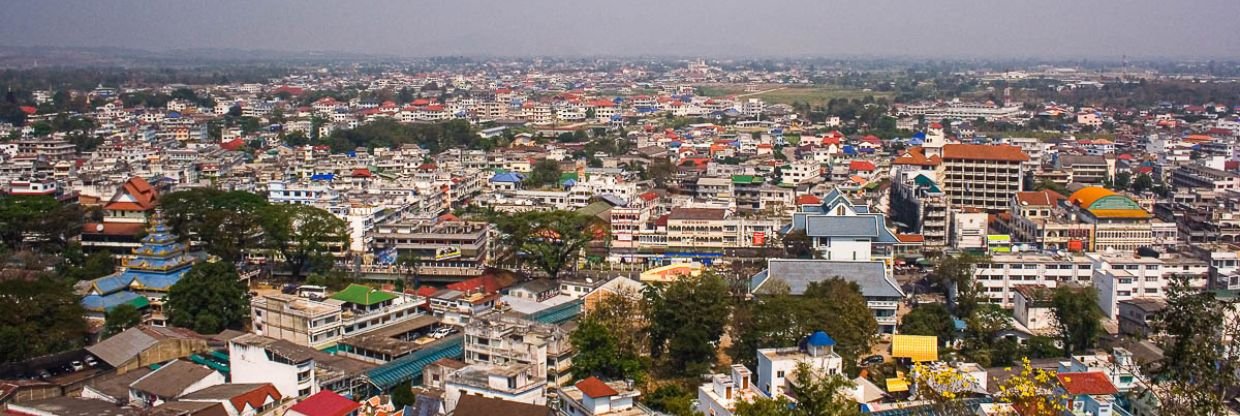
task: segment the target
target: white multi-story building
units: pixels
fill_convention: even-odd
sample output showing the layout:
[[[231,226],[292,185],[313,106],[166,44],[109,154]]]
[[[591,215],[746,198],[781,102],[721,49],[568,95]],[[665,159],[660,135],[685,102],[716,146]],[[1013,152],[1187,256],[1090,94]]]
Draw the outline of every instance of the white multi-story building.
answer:
[[[730,374],[713,374],[708,382],[700,386],[698,390],[697,409],[701,414],[719,416],[733,416],[737,402],[766,398],[789,397],[786,389],[790,379],[795,379],[798,366],[805,364],[818,376],[832,376],[842,374],[842,358],[833,351],[835,341],[824,332],[818,331],[808,337],[805,342],[805,347],[766,348],[757,350],[758,367],[756,381],[751,385],[751,371],[743,365],[732,365]]]
[[[1093,263],[1089,258],[1082,255],[1056,255],[1037,253],[999,253],[991,256],[988,262],[975,264],[975,281],[980,287],[981,299],[1010,309],[1015,301],[1016,287],[1020,285],[1043,285],[1050,288],[1056,287],[1061,283],[1070,282],[1080,284],[1090,282],[1093,276]]]

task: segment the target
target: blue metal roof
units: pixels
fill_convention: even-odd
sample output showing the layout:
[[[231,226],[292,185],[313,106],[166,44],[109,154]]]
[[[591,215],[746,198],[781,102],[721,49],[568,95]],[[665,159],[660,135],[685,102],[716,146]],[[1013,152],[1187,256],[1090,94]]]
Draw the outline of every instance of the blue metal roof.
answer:
[[[836,341],[823,331],[816,331],[809,337],[807,341],[808,345],[813,346],[819,347],[826,346],[832,346],[836,344]]]
[[[524,177],[518,173],[508,172],[495,174],[490,180],[490,182],[497,183],[518,183],[523,181]]]
[[[82,298],[80,303],[84,309],[97,312],[107,312],[119,305],[130,303],[134,303],[136,299],[145,299],[144,297],[133,292],[126,291],[122,291],[101,296],[99,295],[89,295]]]
[[[455,334],[406,356],[371,369],[365,374],[371,384],[381,390],[385,391],[405,381],[419,379],[425,366],[444,358],[458,358],[463,356],[463,335]]]
[[[332,181],[334,178],[334,174],[330,173],[322,173],[320,174],[315,174],[310,177],[310,180],[315,181]]]

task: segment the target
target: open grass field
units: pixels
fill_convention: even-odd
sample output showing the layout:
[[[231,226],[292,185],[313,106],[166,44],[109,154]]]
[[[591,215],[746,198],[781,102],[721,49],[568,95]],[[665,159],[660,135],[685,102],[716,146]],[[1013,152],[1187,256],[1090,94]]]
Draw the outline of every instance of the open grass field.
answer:
[[[791,104],[795,102],[803,102],[820,105],[831,99],[837,98],[852,99],[861,99],[868,95],[891,98],[889,93],[878,92],[834,86],[796,86],[766,85],[760,86],[759,92],[744,92],[744,85],[720,85],[718,86],[704,86],[700,88],[703,95],[714,97],[735,95],[741,98],[760,98],[769,104]]]

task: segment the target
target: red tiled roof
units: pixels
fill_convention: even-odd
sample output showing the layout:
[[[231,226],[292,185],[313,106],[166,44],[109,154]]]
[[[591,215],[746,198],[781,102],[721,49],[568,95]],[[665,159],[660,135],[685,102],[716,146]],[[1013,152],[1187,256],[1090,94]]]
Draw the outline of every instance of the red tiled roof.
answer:
[[[873,163],[869,161],[859,160],[850,161],[849,169],[853,171],[873,171],[877,168]]]
[[[900,242],[909,243],[920,243],[924,242],[924,236],[920,234],[897,234],[897,238]]]
[[[618,395],[619,393],[615,390],[596,377],[592,376],[579,382],[575,386],[585,395],[594,399]]]
[[[373,176],[372,172],[366,168],[358,168],[351,171],[351,176],[356,177],[363,177],[368,178]]]
[[[35,114],[37,112],[37,108],[32,106],[20,106],[19,109],[23,112],[29,115]]]
[[[488,294],[497,293],[500,289],[499,283],[493,276],[481,276],[450,284],[446,286],[449,289],[467,293],[480,292]]]
[[[658,198],[659,197],[658,193],[651,191],[649,191],[639,195],[640,196],[638,197],[647,202],[652,201]]]
[[[329,390],[324,390],[309,397],[288,409],[307,416],[344,416],[362,406],[358,403],[350,400],[336,393]]]
[[[797,197],[796,202],[797,205],[818,205],[822,203],[822,199],[814,195],[805,194]]]
[[[914,147],[907,150],[905,155],[895,158],[892,163],[898,165],[938,166],[941,162],[941,159],[937,156],[927,158],[924,153],[924,149],[920,147]]]
[[[242,412],[247,404],[254,409],[261,409],[269,395],[277,404],[283,397],[273,385],[268,383],[260,386],[250,391],[231,398],[230,400],[234,408]]]
[[[1018,146],[1004,145],[987,145],[965,144],[948,144],[943,146],[943,153],[944,159],[959,160],[979,160],[998,161],[1021,162],[1029,160],[1029,158]]]
[[[1109,395],[1118,393],[1117,389],[1103,372],[1080,372],[1078,373],[1058,373],[1057,377],[1062,387],[1071,395]]]
[[[220,148],[231,151],[235,151],[241,148],[245,144],[243,140],[238,138],[220,144]]]
[[[108,210],[135,211],[145,211],[153,208],[155,203],[156,195],[154,188],[146,181],[140,177],[135,176],[129,179],[112,199],[104,208]],[[134,200],[132,202],[119,200],[123,194],[128,195]]]

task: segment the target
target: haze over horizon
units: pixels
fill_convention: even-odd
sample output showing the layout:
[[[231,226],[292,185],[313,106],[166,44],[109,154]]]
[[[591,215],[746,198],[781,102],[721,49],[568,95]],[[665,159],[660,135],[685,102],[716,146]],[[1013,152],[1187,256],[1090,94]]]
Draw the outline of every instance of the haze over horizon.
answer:
[[[813,56],[906,56],[956,58],[1160,58],[1240,59],[1240,25],[1234,24],[1235,0],[1199,0],[1176,5],[1155,0],[1002,2],[971,0],[841,2],[805,0],[762,2],[735,0],[632,0],[606,3],[563,0],[460,1],[444,2],[381,0],[358,2],[291,0],[185,2],[52,0],[9,4],[0,16],[0,44],[18,46],[117,47],[160,51],[201,48],[294,51],[327,51],[406,56],[614,56],[659,55],[728,57]]]

